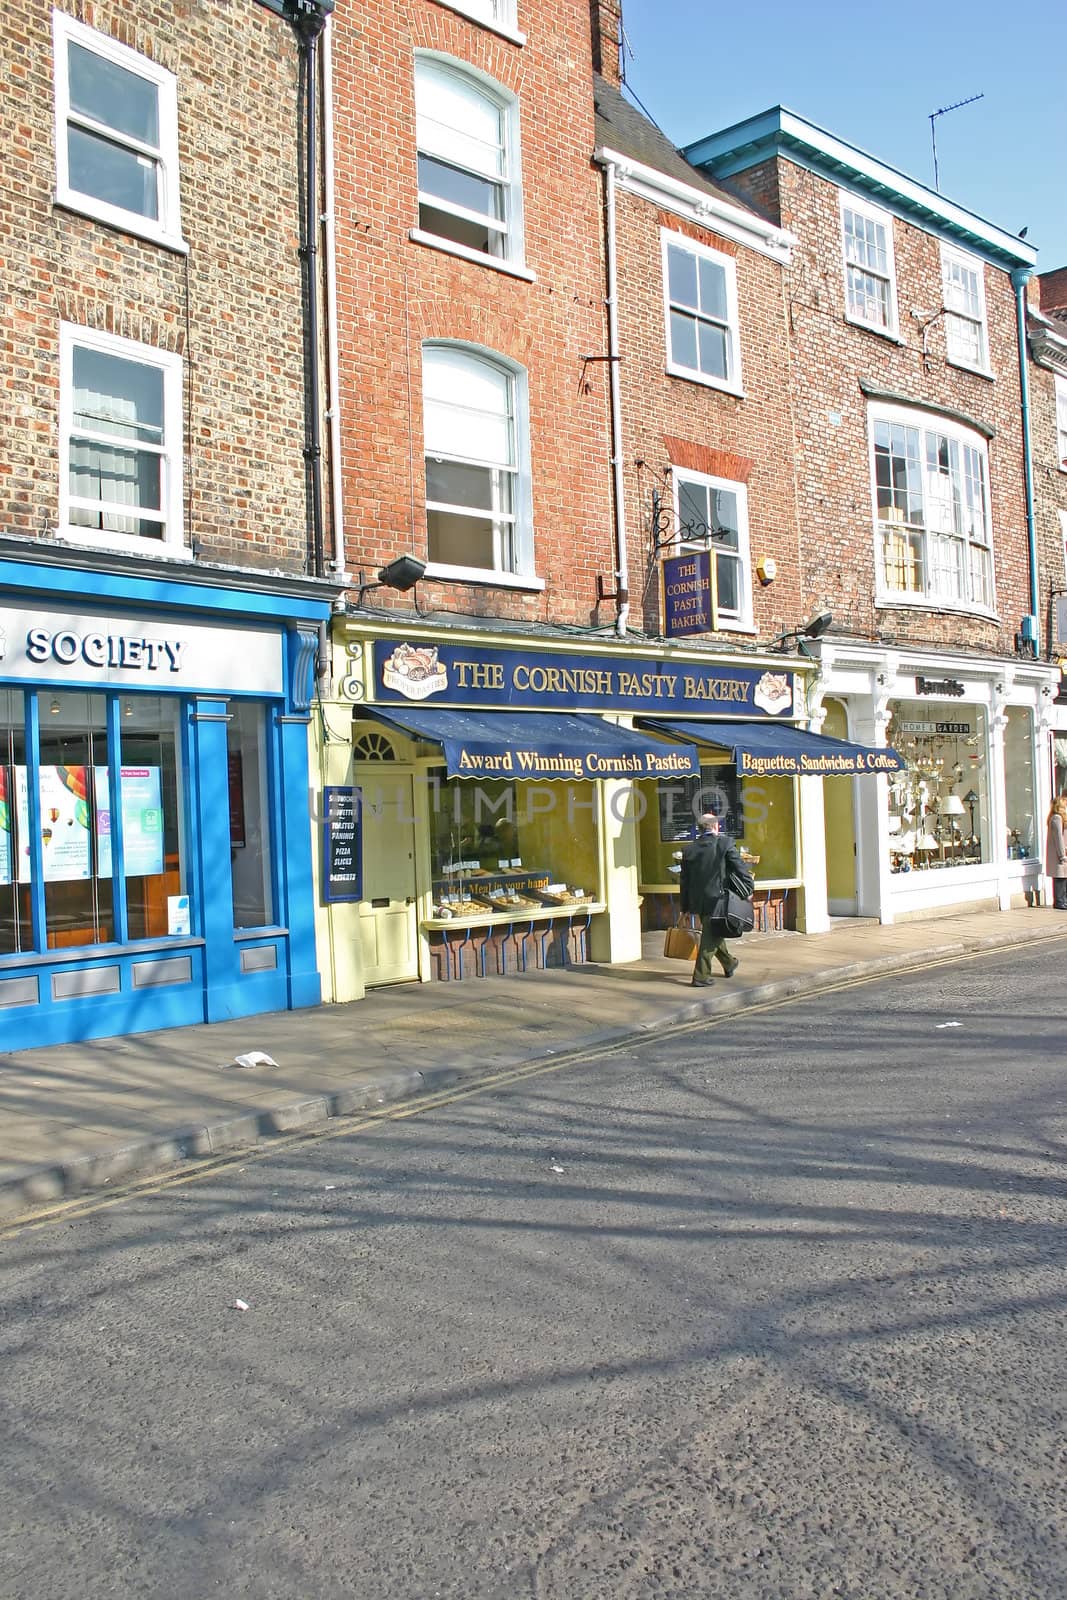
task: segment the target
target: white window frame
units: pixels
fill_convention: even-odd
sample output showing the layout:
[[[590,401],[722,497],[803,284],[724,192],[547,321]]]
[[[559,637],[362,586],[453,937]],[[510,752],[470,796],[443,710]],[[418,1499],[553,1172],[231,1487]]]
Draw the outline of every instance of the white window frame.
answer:
[[[177,79],[173,73],[115,40],[57,10],[53,14],[55,113],[56,203],[126,232],[185,253],[189,249],[181,235],[179,171]],[[134,139],[72,111],[70,106],[68,48],[72,42],[152,84],[156,90],[159,121],[159,148],[142,147]],[[72,123],[105,134],[112,142],[158,163],[159,183],[159,216],[156,220],[117,206],[71,187],[69,175],[67,128]]]
[[[418,225],[411,233],[414,239],[469,260],[525,276],[522,176],[519,106],[516,97],[501,84],[456,59],[418,50],[415,56],[414,87],[416,114],[418,118],[419,79],[420,71],[450,76],[495,107],[500,117],[504,170],[500,183],[503,199],[503,221],[499,230],[501,247],[499,252],[483,252]],[[460,220],[483,223],[484,216],[453,204],[417,187],[417,206],[425,204],[454,215]],[[416,132],[417,158],[422,153]],[[484,177],[489,174],[459,167]]]
[[[661,262],[665,344],[667,373],[728,393],[743,395],[736,271],[736,262],[732,257],[668,229],[661,229]],[[709,260],[724,271],[727,313],[725,324],[714,323],[724,327],[727,335],[727,377],[723,379],[683,364],[676,359],[673,351],[671,333],[671,317],[672,305],[669,281],[669,252],[671,248],[682,250],[696,258]],[[694,315],[694,322],[702,320],[688,307],[678,307],[685,315]]]
[[[720,600],[717,605],[717,631],[754,633],[748,499],[746,484],[675,466],[672,470],[672,485],[677,551],[708,549],[713,563],[720,555],[735,558],[739,569],[738,590],[740,605],[736,612],[725,611]],[[706,490],[731,492],[736,498],[738,523],[738,547],[736,553],[724,547],[715,539],[686,540],[682,531],[680,507],[680,491],[682,484],[692,484]]]
[[[935,611],[961,612],[997,620],[995,571],[988,441],[981,434],[939,414],[900,406],[873,404],[868,408],[869,460],[874,536],[875,604]],[[944,436],[959,447],[974,450],[980,459],[984,490],[984,540],[973,539],[964,529],[936,529],[931,511],[936,505],[926,466],[926,436],[930,434]],[[919,465],[922,483],[924,526],[879,516],[876,447],[876,423],[894,424],[919,431]],[[923,588],[892,589],[886,580],[884,553],[891,534],[901,540],[902,557],[909,559],[905,546],[912,540],[918,549],[923,578]],[[930,587],[934,568],[930,554],[943,539],[942,552],[956,546],[961,569],[966,581],[964,594],[956,595]],[[974,596],[972,573],[975,549],[988,552],[985,576],[989,599]]]
[[[942,244],[941,251],[942,275],[942,290],[944,311],[946,358],[950,365],[990,375],[989,349],[984,277],[984,265],[980,259],[953,246]],[[953,307],[949,304],[951,289],[948,269],[954,265],[975,275],[978,306],[977,317]],[[979,360],[975,362],[958,353],[954,354],[951,347],[951,332],[954,322],[966,323],[978,331]]]
[[[498,587],[542,590],[545,582],[535,574],[528,382],[526,369],[494,350],[458,341],[430,340],[424,343],[422,352],[441,350],[468,357],[508,376],[515,452],[512,523],[513,569],[480,567],[429,561],[426,574],[430,578]],[[469,458],[454,456],[441,458],[464,462]],[[424,496],[424,506],[430,510],[429,498]]]
[[[439,0],[439,3],[520,46],[526,44],[526,35],[517,30],[516,0]]]
[[[183,455],[184,451],[183,358],[159,348],[74,324],[60,324],[59,465],[59,534],[66,541],[88,546],[174,559],[191,559],[192,553],[185,540],[183,509]],[[163,536],[158,539],[82,527],[71,523],[70,452],[74,418],[73,355],[76,348],[88,348],[159,369],[163,375],[164,435],[161,458]]]
[[[848,192],[839,190],[840,214],[840,238],[845,302],[845,318],[849,323],[880,335],[899,341],[899,329],[892,214]],[[870,268],[849,260],[846,238],[846,211],[884,228],[887,271],[883,274],[872,272]],[[883,280],[888,286],[888,320],[885,324],[871,320],[854,310],[849,277],[851,267]]]
[[[1057,462],[1061,471],[1067,473],[1067,377],[1056,374],[1055,379],[1056,441]]]

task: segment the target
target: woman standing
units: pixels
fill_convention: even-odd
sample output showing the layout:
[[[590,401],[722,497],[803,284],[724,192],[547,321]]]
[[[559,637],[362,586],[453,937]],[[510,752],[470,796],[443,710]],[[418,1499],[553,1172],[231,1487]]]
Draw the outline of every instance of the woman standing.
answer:
[[[1052,880],[1054,908],[1067,911],[1067,797],[1060,795],[1053,802],[1048,816],[1045,861],[1045,872]]]

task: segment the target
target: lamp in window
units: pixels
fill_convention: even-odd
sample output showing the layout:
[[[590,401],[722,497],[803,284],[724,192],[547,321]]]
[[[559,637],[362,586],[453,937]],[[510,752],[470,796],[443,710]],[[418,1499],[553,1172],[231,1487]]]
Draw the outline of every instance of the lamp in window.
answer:
[[[49,709],[50,714],[54,716],[59,715],[61,709],[59,699],[53,698],[50,704]]]
[[[400,592],[410,591],[424,575],[426,570],[426,563],[410,555],[404,555],[395,559],[379,570],[375,580],[366,581],[361,569],[357,603],[357,607],[362,607],[366,592],[381,587],[387,587]]]
[[[962,798],[962,802],[969,807],[970,815],[970,834],[973,843],[976,837],[975,828],[975,808],[979,801],[979,797],[972,787]]]
[[[789,640],[794,641],[797,650],[800,655],[811,658],[812,653],[807,647],[806,641],[817,639],[827,632],[833,621],[832,613],[827,611],[817,615],[802,626],[795,630],[788,630],[777,636],[771,643],[785,650]]]
[[[927,858],[938,849],[938,842],[935,836],[929,832],[925,831],[918,835],[915,841],[915,853]]]

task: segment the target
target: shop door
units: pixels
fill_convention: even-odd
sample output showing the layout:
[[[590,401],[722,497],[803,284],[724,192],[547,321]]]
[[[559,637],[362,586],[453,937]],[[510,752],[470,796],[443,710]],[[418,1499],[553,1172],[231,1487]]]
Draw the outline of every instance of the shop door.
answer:
[[[379,763],[372,768],[356,769],[356,782],[363,792],[363,832],[364,898],[359,905],[364,977],[368,988],[418,979],[418,949],[413,782],[411,774],[390,772]]]
[[[856,876],[855,779],[847,776],[823,778],[825,840],[828,907],[831,916],[855,916],[858,912]],[[827,701],[825,720],[821,729],[823,734],[842,739],[849,739],[847,716],[844,706],[835,701]]]

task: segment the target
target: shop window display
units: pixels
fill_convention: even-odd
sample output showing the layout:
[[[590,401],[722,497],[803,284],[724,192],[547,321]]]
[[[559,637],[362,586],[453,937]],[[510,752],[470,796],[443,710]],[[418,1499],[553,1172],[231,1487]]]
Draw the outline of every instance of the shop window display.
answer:
[[[992,860],[988,821],[989,812],[986,719],[983,708],[949,701],[898,701],[893,706],[886,742],[904,758],[906,767],[890,779],[889,818],[891,870],[896,874],[982,864]]]
[[[21,691],[0,691],[0,953],[14,954],[34,947],[29,887],[30,865],[28,821],[25,799],[25,735],[24,696]]]
[[[111,875],[111,831],[108,734],[105,697],[99,693],[40,694],[40,759],[38,791],[48,949],[107,943],[116,937],[113,882]]]
[[[1039,854],[1037,827],[1039,821],[1035,799],[1033,714],[1027,707],[1013,706],[1007,708],[1004,743],[1008,859],[1023,860],[1031,859]]]
[[[696,835],[696,818],[706,810],[720,817],[722,829],[738,841],[743,856],[752,867],[757,881],[796,877],[795,789],[792,778],[741,779],[732,763],[704,763],[698,777],[638,783],[642,883],[666,885],[677,879],[680,844]]]
[[[442,768],[429,773],[433,918],[532,917],[549,909],[595,904],[600,898],[594,784],[590,782],[542,785],[496,780],[447,779]]]

